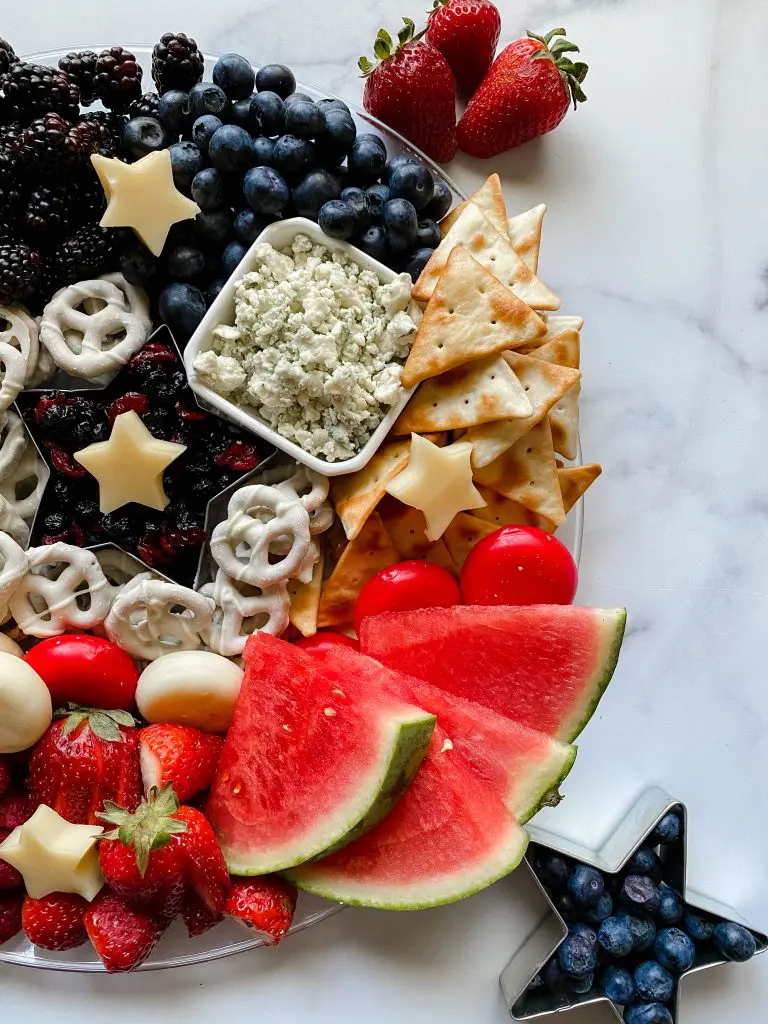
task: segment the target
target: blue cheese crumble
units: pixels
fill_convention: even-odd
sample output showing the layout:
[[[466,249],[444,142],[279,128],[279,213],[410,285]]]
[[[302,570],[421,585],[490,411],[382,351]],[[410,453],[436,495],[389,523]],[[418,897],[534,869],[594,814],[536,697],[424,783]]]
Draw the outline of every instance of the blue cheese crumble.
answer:
[[[220,325],[212,331],[212,348],[195,356],[194,370],[200,382],[235,403],[251,407],[267,425],[308,452],[332,462],[350,459],[361,450],[390,408],[399,401],[401,372],[416,331],[409,274],[402,274],[383,286],[375,273],[360,266],[347,255],[312,242],[307,235],[298,234],[289,248],[279,251],[267,243],[257,246],[255,267],[235,285],[235,326]]]

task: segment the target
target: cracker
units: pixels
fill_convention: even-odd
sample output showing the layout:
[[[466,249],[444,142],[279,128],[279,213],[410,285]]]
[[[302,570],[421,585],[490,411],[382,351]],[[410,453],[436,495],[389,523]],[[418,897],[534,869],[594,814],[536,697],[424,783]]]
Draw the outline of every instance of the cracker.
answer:
[[[570,510],[602,472],[601,464],[588,464],[583,466],[561,468],[557,470],[564,506],[566,513]]]
[[[510,243],[527,267],[535,274],[537,274],[543,219],[547,209],[546,204],[540,204],[520,214],[508,219],[506,230]]]
[[[402,383],[405,388],[475,359],[529,343],[546,334],[546,326],[541,318],[504,286],[462,246],[456,246],[451,252],[421,321],[402,374]]]
[[[313,568],[312,579],[307,583],[303,583],[295,577],[287,582],[287,587],[290,598],[289,611],[289,621],[305,636],[313,636],[317,631],[317,618],[323,581],[324,555],[321,547],[319,558]]]
[[[478,489],[486,502],[486,506],[472,511],[471,515],[482,519],[498,528],[512,525],[535,526],[550,534],[555,532],[555,526],[551,521],[530,511],[518,502],[512,500],[482,485],[478,485]]]
[[[455,574],[456,568],[442,539],[432,542],[426,536],[426,521],[422,512],[397,500],[388,494],[383,500],[379,509],[383,523],[393,542],[401,559],[411,559],[424,560],[440,566]]]
[[[552,429],[554,449],[557,453],[570,460],[576,459],[578,452],[579,430],[579,402],[581,386],[577,380],[565,393],[551,409],[548,414]],[[554,339],[530,353],[531,357],[569,368],[578,368],[580,361],[580,340],[579,331],[567,330]]]
[[[368,518],[358,535],[348,544],[325,584],[321,595],[317,619],[317,627],[344,626],[353,622],[355,603],[362,588],[368,580],[380,570],[399,561],[398,553],[378,514],[374,511]]]
[[[547,328],[547,333],[520,349],[525,353],[533,349],[549,343],[572,331],[580,332],[584,325],[583,317],[569,316],[544,316]]]
[[[405,440],[383,445],[362,469],[353,474],[332,478],[331,493],[335,508],[348,539],[354,539],[360,532],[364,524],[386,492],[386,486],[407,465],[410,453],[410,440]]]
[[[501,182],[498,174],[493,173],[486,181],[469,199],[453,209],[440,223],[441,234],[445,235],[457,220],[470,201],[476,204],[498,232],[503,235],[507,232],[507,215]]]
[[[463,566],[465,561],[470,552],[479,541],[498,530],[496,526],[484,521],[464,512],[459,512],[445,530],[444,539],[453,561],[460,570]]]

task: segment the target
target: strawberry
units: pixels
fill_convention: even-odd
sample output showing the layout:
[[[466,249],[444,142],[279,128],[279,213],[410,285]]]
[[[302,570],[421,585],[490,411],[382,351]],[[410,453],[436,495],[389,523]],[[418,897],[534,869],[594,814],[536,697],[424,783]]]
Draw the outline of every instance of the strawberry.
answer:
[[[85,915],[85,925],[88,936],[108,973],[114,973],[131,971],[141,964],[149,955],[167,926],[166,922],[132,906],[120,896],[105,889],[95,899],[88,908]]]
[[[551,131],[562,121],[572,100],[575,106],[587,100],[581,87],[588,70],[586,63],[572,61],[566,54],[579,49],[576,45],[563,38],[565,30],[557,27],[542,38],[528,32],[528,37],[511,43],[499,54],[487,75],[470,101],[457,127],[458,144],[463,151],[473,156],[487,158]]]
[[[4,795],[12,786],[12,778],[9,763],[4,759],[0,758],[0,797]]]
[[[202,934],[220,922],[223,918],[222,914],[213,913],[194,892],[188,890],[185,896],[181,911],[181,915],[190,938],[195,937]]]
[[[85,926],[85,914],[89,906],[88,902],[78,895],[63,893],[53,893],[45,897],[37,899],[26,896],[24,900],[22,915],[23,928],[30,942],[39,947],[48,950],[62,951],[78,947],[88,941]]]
[[[468,97],[472,95],[488,71],[494,59],[501,28],[501,18],[498,10],[490,0],[434,0],[433,10],[430,15],[425,39],[429,44],[442,52],[452,69],[459,91]]]
[[[20,932],[22,928],[22,909],[24,897],[23,893],[0,893],[0,944],[4,943]]]
[[[210,787],[224,743],[223,737],[189,726],[174,724],[155,724],[142,729],[139,734],[140,764],[145,791],[171,783],[180,802],[187,800]]]
[[[379,31],[374,48],[376,62],[362,56],[358,63],[366,82],[364,90],[364,105],[366,110],[403,135],[436,161],[447,162],[453,158],[457,150],[455,109],[456,87],[452,71],[443,54],[414,33],[414,21],[404,18],[404,26],[398,34],[398,46],[393,49],[393,41],[385,29]]]
[[[214,915],[222,914],[231,890],[231,882],[226,863],[214,831],[204,814],[197,809],[187,806],[181,806],[176,816],[187,825],[186,831],[180,838],[186,860],[186,875],[189,886]]]
[[[34,810],[32,799],[28,794],[15,791],[10,791],[0,798],[0,828],[10,831],[25,823],[31,816]]]
[[[295,887],[275,876],[264,876],[256,879],[235,881],[225,909],[226,915],[236,919],[264,933],[266,944],[277,945],[289,930],[293,919],[297,900],[297,893]]]
[[[0,891],[20,889],[24,889],[24,880],[20,873],[11,865],[0,859]],[[11,830],[0,828],[0,845],[11,834]]]
[[[130,810],[137,808],[141,798],[141,782],[138,752],[138,738],[134,720],[129,713],[119,710],[98,711],[68,705],[61,719],[53,723],[33,750],[30,762],[29,786],[34,805],[47,804],[72,823],[97,823],[97,813],[108,799]]]

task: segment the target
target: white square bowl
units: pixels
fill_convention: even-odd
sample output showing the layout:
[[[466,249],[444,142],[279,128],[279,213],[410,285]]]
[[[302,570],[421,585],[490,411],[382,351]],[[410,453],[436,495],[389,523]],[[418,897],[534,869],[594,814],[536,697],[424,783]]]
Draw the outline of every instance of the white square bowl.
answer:
[[[213,391],[198,380],[193,364],[198,353],[211,349],[213,329],[221,324],[233,325],[235,318],[235,283],[252,269],[255,263],[254,252],[256,245],[267,243],[278,249],[288,248],[297,234],[305,234],[315,243],[324,245],[330,250],[343,252],[362,267],[374,272],[384,285],[397,277],[396,273],[348,243],[330,238],[324,234],[317,224],[305,218],[292,218],[269,225],[250,248],[213,303],[189,341],[184,352],[184,362],[190,385],[201,401],[219,411],[222,415],[269,442],[301,463],[326,476],[337,476],[352,473],[364,467],[381,445],[416,388],[402,389],[400,401],[389,410],[362,449],[352,458],[332,463],[311,454],[267,425],[250,407],[239,405]]]

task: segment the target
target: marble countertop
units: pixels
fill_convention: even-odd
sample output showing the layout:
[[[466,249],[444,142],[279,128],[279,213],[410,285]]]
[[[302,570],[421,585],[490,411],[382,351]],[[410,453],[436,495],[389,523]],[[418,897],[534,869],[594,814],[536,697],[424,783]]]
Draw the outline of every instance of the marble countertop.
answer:
[[[563,23],[592,67],[585,86],[590,101],[553,134],[492,162],[502,177],[511,213],[547,202],[541,274],[563,297],[562,311],[585,316],[583,442],[586,461],[600,460],[606,472],[588,496],[579,603],[629,606],[629,629],[616,679],[588,728],[556,818],[558,829],[578,839],[598,840],[648,783],[659,783],[689,805],[689,882],[768,930],[768,810],[762,778],[768,756],[768,707],[763,646],[768,597],[763,573],[768,565],[768,495],[762,482],[768,292],[768,142],[754,122],[765,94],[768,7],[758,0],[500,0],[506,38]],[[496,979],[522,935],[532,889],[521,872],[463,904],[410,916],[349,910],[281,947],[197,968],[115,979],[74,977],[0,967],[4,1019],[117,1024],[191,1018],[203,1024],[243,1015],[268,1022],[498,1024],[507,1016]],[[401,0],[248,0],[106,3],[101,0],[27,0],[4,8],[0,31],[20,52],[65,47],[96,38],[117,44],[152,40],[168,29],[184,29],[209,52],[240,50],[260,62],[285,61],[304,79],[358,102],[357,56],[370,47],[377,29],[429,5]],[[682,1005],[681,1024],[748,1024],[768,1002],[768,955],[740,968],[724,968],[690,979]],[[461,157],[448,170],[468,192],[491,168]],[[583,1010],[567,1018],[577,1024],[611,1020],[607,1013]]]

